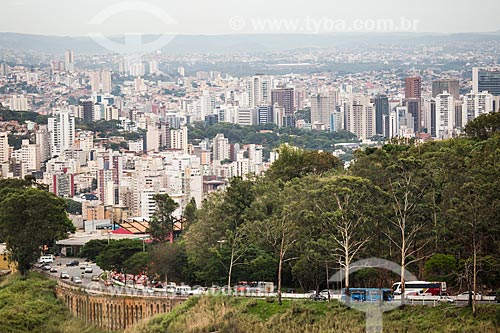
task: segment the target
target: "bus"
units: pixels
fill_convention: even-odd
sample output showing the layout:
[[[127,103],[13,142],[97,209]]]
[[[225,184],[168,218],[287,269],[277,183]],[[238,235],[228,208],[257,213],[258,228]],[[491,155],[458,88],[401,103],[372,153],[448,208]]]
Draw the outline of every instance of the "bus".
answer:
[[[405,284],[405,296],[441,296],[446,295],[447,285],[446,287],[446,282],[439,282],[417,281],[406,281]],[[401,282],[397,282],[393,284],[392,289],[394,295],[401,295],[402,291]]]
[[[383,289],[371,288],[349,288],[349,292],[351,301],[358,302],[373,302],[392,301],[393,297],[392,290],[387,288]],[[341,299],[344,303],[346,300],[345,288],[343,288],[342,293]]]

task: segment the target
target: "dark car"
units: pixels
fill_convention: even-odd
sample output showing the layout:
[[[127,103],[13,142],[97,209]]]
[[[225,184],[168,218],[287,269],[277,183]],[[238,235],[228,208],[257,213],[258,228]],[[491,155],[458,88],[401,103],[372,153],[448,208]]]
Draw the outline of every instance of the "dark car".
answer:
[[[326,301],[327,299],[326,297],[320,294],[315,293],[310,296],[310,299],[314,301]]]
[[[66,263],[66,266],[69,267],[73,266],[77,266],[79,265],[79,261],[78,260],[74,260],[68,263]]]

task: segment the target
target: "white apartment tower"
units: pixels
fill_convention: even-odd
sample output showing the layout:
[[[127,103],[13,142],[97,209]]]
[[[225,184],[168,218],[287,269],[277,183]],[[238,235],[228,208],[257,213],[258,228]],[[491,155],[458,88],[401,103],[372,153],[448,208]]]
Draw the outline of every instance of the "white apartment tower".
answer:
[[[184,126],[177,130],[170,130],[170,143],[171,149],[182,150],[186,155],[188,152],[188,130],[186,126]]]
[[[262,75],[255,75],[247,80],[246,85],[246,90],[248,94],[248,103],[250,107],[254,107],[263,104],[271,104],[271,92],[273,80],[269,77]]]
[[[483,114],[493,112],[493,96],[487,92],[476,93],[472,92],[464,96],[463,111],[467,118],[467,121],[470,121],[478,117]]]
[[[69,150],[73,148],[73,144],[75,140],[75,120],[74,116],[71,111],[67,110],[60,110],[55,112],[55,116],[48,119],[48,130],[50,137],[50,145],[52,150],[51,153],[52,157],[58,156],[66,150]]]
[[[74,72],[75,70],[74,52],[70,50],[69,50],[65,52],[65,70],[68,72]]]
[[[452,132],[455,125],[455,106],[453,96],[448,93],[449,92],[445,92],[436,96],[436,136],[439,138],[447,138]]]
[[[213,140],[213,160],[216,161],[222,161],[230,158],[230,147],[229,140],[223,136],[225,135],[223,134],[217,134],[215,138]]]
[[[9,153],[8,133],[6,132],[0,132],[0,163],[8,162],[10,158]]]

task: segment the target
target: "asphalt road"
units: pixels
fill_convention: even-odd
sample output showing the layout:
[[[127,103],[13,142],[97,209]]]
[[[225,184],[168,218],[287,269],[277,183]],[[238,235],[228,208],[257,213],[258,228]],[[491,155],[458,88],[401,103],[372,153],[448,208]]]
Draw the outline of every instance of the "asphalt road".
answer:
[[[108,290],[120,294],[125,290],[130,289],[128,288],[121,290],[116,290],[112,287],[106,287],[102,281],[96,282],[92,281],[92,276],[97,275],[97,276],[101,275],[104,271],[94,263],[90,263],[93,269],[93,273],[84,273],[84,267],[88,264],[80,258],[76,258],[56,257],[55,261],[49,265],[57,268],[57,272],[51,273],[45,270],[45,273],[60,280],[60,272],[68,272],[70,279],[62,280],[64,281],[77,286],[81,284],[76,284],[71,281],[72,276],[79,276],[82,280],[81,286],[87,288],[92,283],[94,287],[97,282],[99,285],[99,289],[103,291]],[[405,303],[408,305],[426,305],[430,306],[439,304],[440,302],[429,300],[415,300],[413,301],[409,300]],[[460,300],[450,304],[458,306],[467,306],[467,301]],[[66,264],[74,260],[79,260],[79,266],[66,266]],[[477,304],[499,304],[493,301],[479,301],[478,299]],[[292,294],[293,298],[310,298],[306,295]],[[399,300],[395,300],[396,303]]]
[[[84,273],[84,268],[79,266],[83,265],[88,266],[83,259],[77,258],[56,257],[55,261],[49,265],[52,267],[56,267],[58,271],[56,273],[44,272],[51,276],[59,278],[61,272],[66,272],[70,275],[70,279],[65,280],[65,281],[72,284],[71,277],[76,276],[80,277],[82,280],[82,285],[85,286],[92,282],[92,276],[95,275],[99,276],[104,271],[94,263],[89,264],[93,269],[93,273]],[[74,266],[67,267],[66,264],[74,260],[78,260],[80,265]],[[100,283],[104,288],[104,285],[101,281]]]

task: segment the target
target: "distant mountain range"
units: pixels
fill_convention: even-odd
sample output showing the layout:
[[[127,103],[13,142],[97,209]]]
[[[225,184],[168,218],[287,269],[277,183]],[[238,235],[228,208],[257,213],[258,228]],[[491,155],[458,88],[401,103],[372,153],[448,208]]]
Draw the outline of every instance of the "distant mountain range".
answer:
[[[286,51],[298,49],[321,48],[335,48],[359,46],[371,46],[397,44],[402,46],[420,44],[431,46],[454,42],[500,40],[500,30],[496,32],[481,33],[441,34],[419,33],[387,33],[383,34],[375,33],[299,34],[256,34],[234,35],[178,35],[161,50],[167,53],[177,54],[190,53],[232,53],[254,51],[259,52]],[[0,48],[42,52],[52,54],[60,54],[69,49],[81,54],[94,54],[109,53],[109,51],[101,46],[89,37],[64,37],[36,35],[13,33],[0,33]],[[144,35],[143,41],[152,41],[157,39],[160,35]],[[120,42],[123,38],[109,38],[114,41]]]

